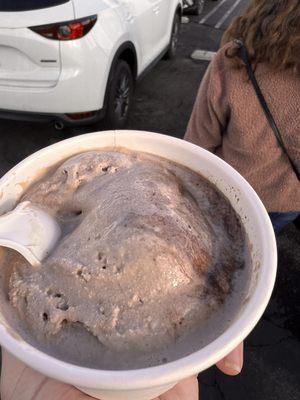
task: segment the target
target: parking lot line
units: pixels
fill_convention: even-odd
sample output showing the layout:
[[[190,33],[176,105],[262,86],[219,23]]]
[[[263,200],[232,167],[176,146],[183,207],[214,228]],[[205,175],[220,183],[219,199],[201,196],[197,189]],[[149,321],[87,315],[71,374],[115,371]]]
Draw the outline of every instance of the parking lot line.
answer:
[[[204,24],[214,13],[215,15],[215,12],[228,0],[221,0],[214,8],[199,21],[200,24]]]
[[[191,58],[195,60],[204,61],[211,61],[215,55],[217,53],[215,52],[203,50],[197,49],[199,50],[195,50],[191,55]]]
[[[236,0],[235,2],[227,11],[220,19],[216,24],[215,27],[217,29],[219,29],[225,21],[230,15],[239,4],[242,0]]]

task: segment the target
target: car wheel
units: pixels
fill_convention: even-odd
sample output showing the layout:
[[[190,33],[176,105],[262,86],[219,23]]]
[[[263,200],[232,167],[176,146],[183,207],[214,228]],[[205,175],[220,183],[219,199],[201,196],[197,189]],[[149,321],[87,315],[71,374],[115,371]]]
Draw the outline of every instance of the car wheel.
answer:
[[[106,108],[106,113],[104,121],[106,128],[115,129],[122,129],[126,124],[131,106],[134,89],[134,83],[133,74],[128,64],[124,60],[119,60],[114,68],[109,84]]]
[[[179,14],[176,14],[174,18],[174,20],[172,30],[171,37],[168,49],[164,57],[166,59],[171,59],[175,57],[176,55],[179,39],[180,30],[181,20]]]

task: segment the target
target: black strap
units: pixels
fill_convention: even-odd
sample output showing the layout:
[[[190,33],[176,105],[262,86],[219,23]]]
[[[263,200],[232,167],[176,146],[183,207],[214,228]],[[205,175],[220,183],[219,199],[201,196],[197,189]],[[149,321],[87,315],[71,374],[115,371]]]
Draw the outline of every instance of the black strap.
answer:
[[[279,129],[274,119],[265,99],[259,86],[257,81],[251,64],[249,58],[248,52],[245,46],[242,41],[236,39],[235,43],[240,47],[240,56],[244,63],[246,67],[249,78],[251,81],[255,90],[258,99],[271,128],[276,136],[277,140],[283,151],[288,158],[291,165],[299,181],[300,177],[299,169],[289,155],[284,143]]]

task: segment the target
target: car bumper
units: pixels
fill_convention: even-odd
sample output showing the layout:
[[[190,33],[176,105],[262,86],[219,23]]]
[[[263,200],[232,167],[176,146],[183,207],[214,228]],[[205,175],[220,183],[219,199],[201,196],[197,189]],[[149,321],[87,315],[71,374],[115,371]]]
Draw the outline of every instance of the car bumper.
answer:
[[[92,116],[84,118],[76,119],[72,118],[66,114],[54,113],[44,113],[13,111],[8,110],[0,109],[0,119],[5,119],[23,121],[30,121],[35,122],[48,123],[62,127],[65,126],[75,126],[86,125],[95,123],[104,118],[105,114],[105,110],[103,109],[97,110]]]

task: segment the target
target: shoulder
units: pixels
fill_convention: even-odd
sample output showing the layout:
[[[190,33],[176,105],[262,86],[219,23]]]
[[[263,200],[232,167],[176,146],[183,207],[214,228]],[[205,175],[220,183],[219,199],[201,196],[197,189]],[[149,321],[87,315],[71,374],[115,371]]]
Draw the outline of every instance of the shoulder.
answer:
[[[208,88],[211,93],[211,96],[215,99],[221,96],[225,96],[230,89],[235,79],[234,75],[236,74],[235,68],[233,66],[231,59],[227,57],[227,52],[236,45],[234,42],[230,42],[221,47],[214,56],[208,68],[207,73]]]
[[[228,55],[229,51],[234,49],[238,47],[237,46],[234,41],[227,43],[218,50],[211,63],[211,68],[214,69],[218,69],[222,71],[232,70],[233,68],[232,62]]]

